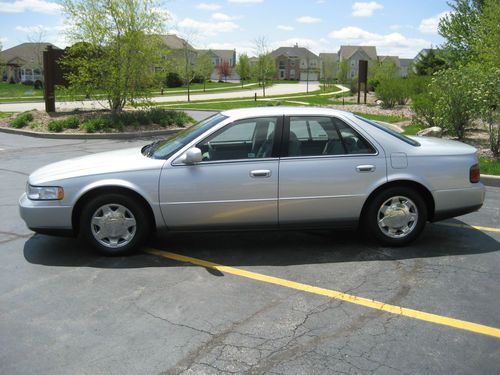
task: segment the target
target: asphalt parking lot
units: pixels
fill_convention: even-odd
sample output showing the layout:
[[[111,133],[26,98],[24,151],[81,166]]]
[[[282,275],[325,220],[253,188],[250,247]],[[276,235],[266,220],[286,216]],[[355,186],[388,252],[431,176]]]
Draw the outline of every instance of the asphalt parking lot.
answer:
[[[127,257],[105,258],[72,239],[35,235],[28,230],[18,215],[17,200],[24,189],[27,176],[38,167],[54,161],[96,152],[146,144],[148,140],[46,140],[0,133],[0,374],[234,374],[491,374],[500,372],[500,188],[487,188],[486,202],[481,211],[444,222],[428,225],[422,237],[412,246],[400,249],[379,247],[365,240],[355,232],[298,231],[273,232],[172,234],[151,239],[145,252]]]

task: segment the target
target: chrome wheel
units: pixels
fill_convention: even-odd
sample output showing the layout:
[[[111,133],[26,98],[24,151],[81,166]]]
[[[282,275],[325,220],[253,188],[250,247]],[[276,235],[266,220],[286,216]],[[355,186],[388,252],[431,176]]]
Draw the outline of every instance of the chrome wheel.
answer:
[[[395,196],[386,200],[380,207],[378,211],[377,218],[378,225],[381,231],[387,236],[393,238],[403,238],[410,234],[415,228],[418,221],[418,210],[416,204],[409,198],[402,196]]]
[[[119,248],[127,245],[133,240],[136,233],[137,227],[136,219],[130,210],[124,206],[119,204],[105,204],[97,209],[92,216],[90,225],[92,234],[93,236],[99,243],[108,248]]]

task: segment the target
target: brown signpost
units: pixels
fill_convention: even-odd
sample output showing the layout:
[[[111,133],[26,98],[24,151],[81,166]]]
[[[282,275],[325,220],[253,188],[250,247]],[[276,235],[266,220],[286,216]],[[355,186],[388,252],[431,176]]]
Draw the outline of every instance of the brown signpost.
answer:
[[[368,65],[368,61],[364,60],[359,60],[358,75],[358,90],[357,103],[360,104],[360,98],[361,86],[363,83],[364,100],[364,104],[366,104],[367,98],[367,85]]]
[[[58,60],[64,55],[64,50],[54,49],[49,45],[46,51],[43,52],[44,85],[44,90],[45,108],[46,112],[55,112],[55,85],[62,85],[66,86],[67,82],[64,78],[62,70]]]

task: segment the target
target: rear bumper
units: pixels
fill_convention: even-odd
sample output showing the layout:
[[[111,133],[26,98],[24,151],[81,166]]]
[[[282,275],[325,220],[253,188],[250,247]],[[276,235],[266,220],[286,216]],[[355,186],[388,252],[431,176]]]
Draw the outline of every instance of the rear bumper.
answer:
[[[72,233],[72,219],[71,221],[72,210],[72,206],[62,206],[60,201],[33,201],[28,199],[25,193],[19,198],[19,209],[20,215],[30,229],[38,233],[60,235],[67,235]]]
[[[485,188],[482,183],[478,183],[474,186],[469,188],[459,189],[438,190],[434,192],[435,207],[435,211],[431,221],[437,221],[462,215],[479,210],[482,206],[485,198]]]

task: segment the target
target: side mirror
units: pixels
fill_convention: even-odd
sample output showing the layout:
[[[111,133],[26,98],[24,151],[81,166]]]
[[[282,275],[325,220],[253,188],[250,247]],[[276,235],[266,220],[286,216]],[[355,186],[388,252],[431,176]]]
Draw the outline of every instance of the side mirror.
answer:
[[[194,147],[187,150],[184,155],[185,155],[183,162],[185,164],[194,164],[198,163],[202,161],[202,154],[200,149],[198,148]]]

